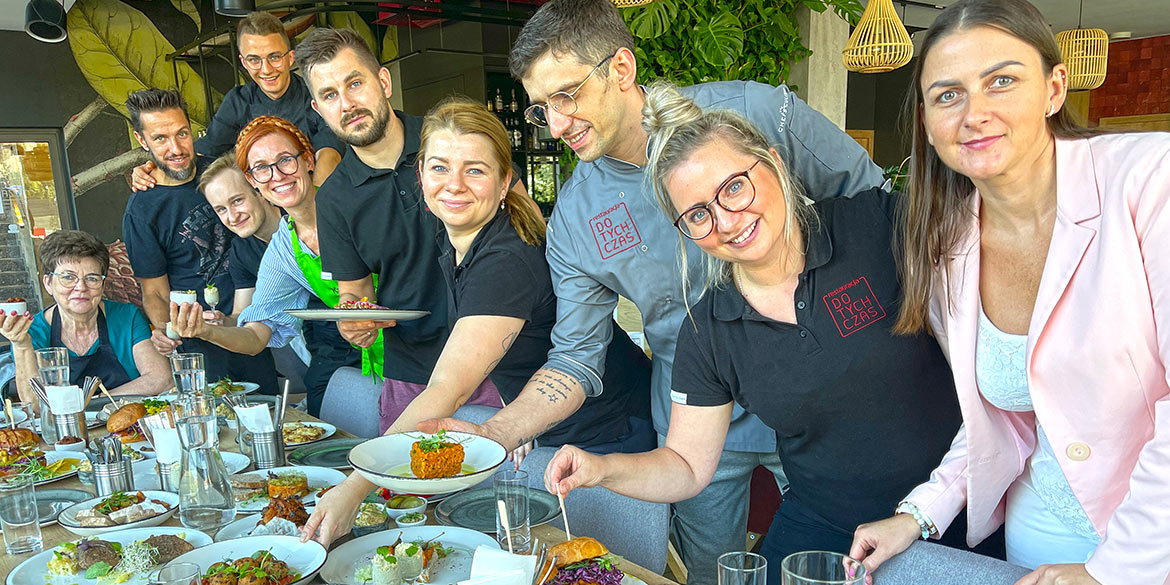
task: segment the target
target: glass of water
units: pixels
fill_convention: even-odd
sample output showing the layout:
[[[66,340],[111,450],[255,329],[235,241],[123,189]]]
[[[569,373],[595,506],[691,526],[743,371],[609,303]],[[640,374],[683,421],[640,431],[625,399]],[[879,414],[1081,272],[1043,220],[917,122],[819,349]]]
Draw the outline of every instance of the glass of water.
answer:
[[[825,551],[807,551],[790,554],[781,562],[782,578],[782,585],[864,585],[867,573],[862,563],[843,554]]]
[[[200,581],[202,572],[199,566],[193,563],[172,563],[161,569],[149,576],[149,583],[152,585],[197,585]]]
[[[2,528],[7,553],[14,555],[40,551],[42,547],[42,538],[33,482],[30,476],[16,475],[0,480],[0,528]]]
[[[717,579],[718,585],[766,585],[767,569],[767,561],[765,557],[754,553],[746,552],[728,552],[717,558]]]
[[[175,353],[170,357],[176,389],[180,395],[201,394],[206,390],[206,378],[203,353]]]
[[[502,549],[522,554],[529,550],[530,538],[529,490],[527,472],[519,470],[506,469],[496,473],[493,477],[493,491],[497,506],[496,516],[497,520],[496,538]],[[506,511],[508,528],[511,535],[511,543],[509,543],[507,533],[503,525],[504,520],[498,507],[502,500]]]
[[[68,350],[63,347],[51,347],[49,348],[39,349],[35,351],[38,373],[45,386],[65,386],[70,384],[69,380],[70,376]]]

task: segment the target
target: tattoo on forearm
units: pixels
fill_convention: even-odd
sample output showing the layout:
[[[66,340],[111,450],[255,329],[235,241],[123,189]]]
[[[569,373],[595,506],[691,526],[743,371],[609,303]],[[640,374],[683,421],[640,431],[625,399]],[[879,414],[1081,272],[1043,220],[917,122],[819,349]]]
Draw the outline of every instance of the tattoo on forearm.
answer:
[[[538,371],[531,380],[530,383],[536,384],[536,391],[545,397],[551,403],[555,403],[562,399],[567,399],[574,389],[559,378]]]
[[[485,376],[489,375],[495,368],[502,359],[503,356],[509,351],[510,347],[514,342],[518,335],[518,332],[511,332],[502,340],[501,344],[503,352],[500,357],[489,364],[483,374]]]

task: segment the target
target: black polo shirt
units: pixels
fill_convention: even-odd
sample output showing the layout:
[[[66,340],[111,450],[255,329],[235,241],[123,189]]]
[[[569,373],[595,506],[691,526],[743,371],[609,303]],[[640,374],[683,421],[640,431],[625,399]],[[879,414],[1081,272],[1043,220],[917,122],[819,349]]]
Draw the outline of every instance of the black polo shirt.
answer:
[[[713,406],[735,401],[776,431],[778,450],[792,486],[786,498],[794,498],[825,522],[824,527],[850,535],[858,524],[888,517],[905,494],[927,479],[947,451],[962,421],[949,365],[934,339],[927,335],[901,336],[890,333],[900,307],[901,287],[890,243],[897,197],[874,188],[851,199],[834,199],[815,204],[818,221],[809,230],[805,267],[794,295],[797,324],[773,321],[750,308],[734,284],[707,292],[681,326],[674,366],[672,400],[690,405]]]
[[[447,337],[447,294],[438,261],[439,254],[435,239],[441,228],[438,220],[424,206],[415,168],[420,142],[421,118],[396,111],[405,132],[403,152],[394,168],[376,169],[367,166],[350,148],[335,171],[318,191],[316,201],[319,242],[323,271],[337,281],[359,280],[371,274],[378,274],[377,303],[388,308],[406,310],[429,310],[431,314],[420,319],[400,322],[395,327],[384,329],[384,373],[388,378],[418,384],[426,384]]]
[[[235,289],[256,288],[258,270],[264,253],[269,243],[255,236],[254,236],[246,238],[235,238],[232,244],[229,255],[230,271]]]
[[[291,74],[290,86],[279,99],[273,100],[254,82],[232,88],[225,96],[207,128],[206,134],[195,142],[196,152],[213,157],[217,157],[235,146],[238,133],[252,120],[262,115],[277,116],[291,122],[303,131],[316,151],[328,146],[343,154],[345,146],[333,133],[322,118],[311,106],[312,96],[302,78],[295,74]]]
[[[461,263],[455,265],[455,251],[445,232],[439,235],[440,263],[447,284],[451,330],[459,318],[478,315],[508,316],[525,320],[523,327],[507,352],[489,375],[506,403],[515,400],[533,374],[544,365],[552,345],[551,332],[556,319],[556,301],[543,245],[535,246],[524,243],[512,225],[509,211],[503,210],[485,225],[475,237]],[[584,448],[610,442],[629,433],[629,416],[649,417],[650,364],[644,353],[626,335],[616,335],[609,345],[604,383],[607,392],[589,399],[573,415],[539,437],[541,446],[558,446],[568,443]],[[484,343],[499,343],[485,338]]]

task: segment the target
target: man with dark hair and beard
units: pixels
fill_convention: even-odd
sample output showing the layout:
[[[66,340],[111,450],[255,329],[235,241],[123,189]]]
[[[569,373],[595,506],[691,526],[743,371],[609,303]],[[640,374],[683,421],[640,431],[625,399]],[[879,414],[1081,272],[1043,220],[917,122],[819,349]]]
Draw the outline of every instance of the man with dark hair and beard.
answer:
[[[234,287],[229,271],[228,253],[234,236],[218,219],[215,212],[197,188],[198,177],[211,160],[197,157],[185,102],[176,90],[146,89],[131,93],[125,101],[135,137],[154,163],[155,187],[131,194],[123,219],[123,234],[132,268],[143,292],[143,309],[152,325],[152,344],[165,355],[180,347],[182,352],[203,353],[209,382],[226,377],[258,383],[262,392],[274,394],[276,390],[275,371],[270,351],[254,356],[235,354],[197,339],[175,340],[168,338],[165,332],[170,312],[170,290],[195,291],[205,309],[232,313]],[[204,294],[208,285],[218,289],[219,301],[216,305],[207,304]]]
[[[448,334],[447,291],[438,260],[437,234],[444,233],[438,220],[425,209],[416,172],[422,118],[392,111],[387,100],[391,94],[390,72],[381,66],[363,39],[351,30],[318,28],[299,43],[297,55],[316,110],[340,140],[350,146],[334,172],[320,188],[316,200],[319,245],[324,278],[337,281],[341,303],[367,298],[389,308],[431,311],[422,319],[400,322],[342,322],[337,326],[345,340],[365,349],[375,342],[378,330],[384,328],[384,380],[378,407],[381,421],[393,421],[426,386]],[[487,379],[467,403],[500,406],[500,397]],[[375,291],[373,277],[376,273],[381,286]]]

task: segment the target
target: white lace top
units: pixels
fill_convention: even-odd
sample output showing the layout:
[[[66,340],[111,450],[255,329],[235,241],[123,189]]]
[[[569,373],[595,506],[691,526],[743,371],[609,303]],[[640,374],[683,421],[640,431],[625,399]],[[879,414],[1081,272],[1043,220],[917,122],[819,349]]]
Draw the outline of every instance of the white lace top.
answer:
[[[981,394],[993,405],[1001,409],[1014,412],[1029,412],[1033,410],[1026,372],[1026,350],[1027,336],[1003,333],[988,318],[980,307],[975,367],[977,385]],[[1074,534],[1099,542],[1099,537],[1068,483],[1038,419],[1037,421],[1037,448],[1029,459],[1026,473],[1030,474],[1033,485],[1047,507]]]

